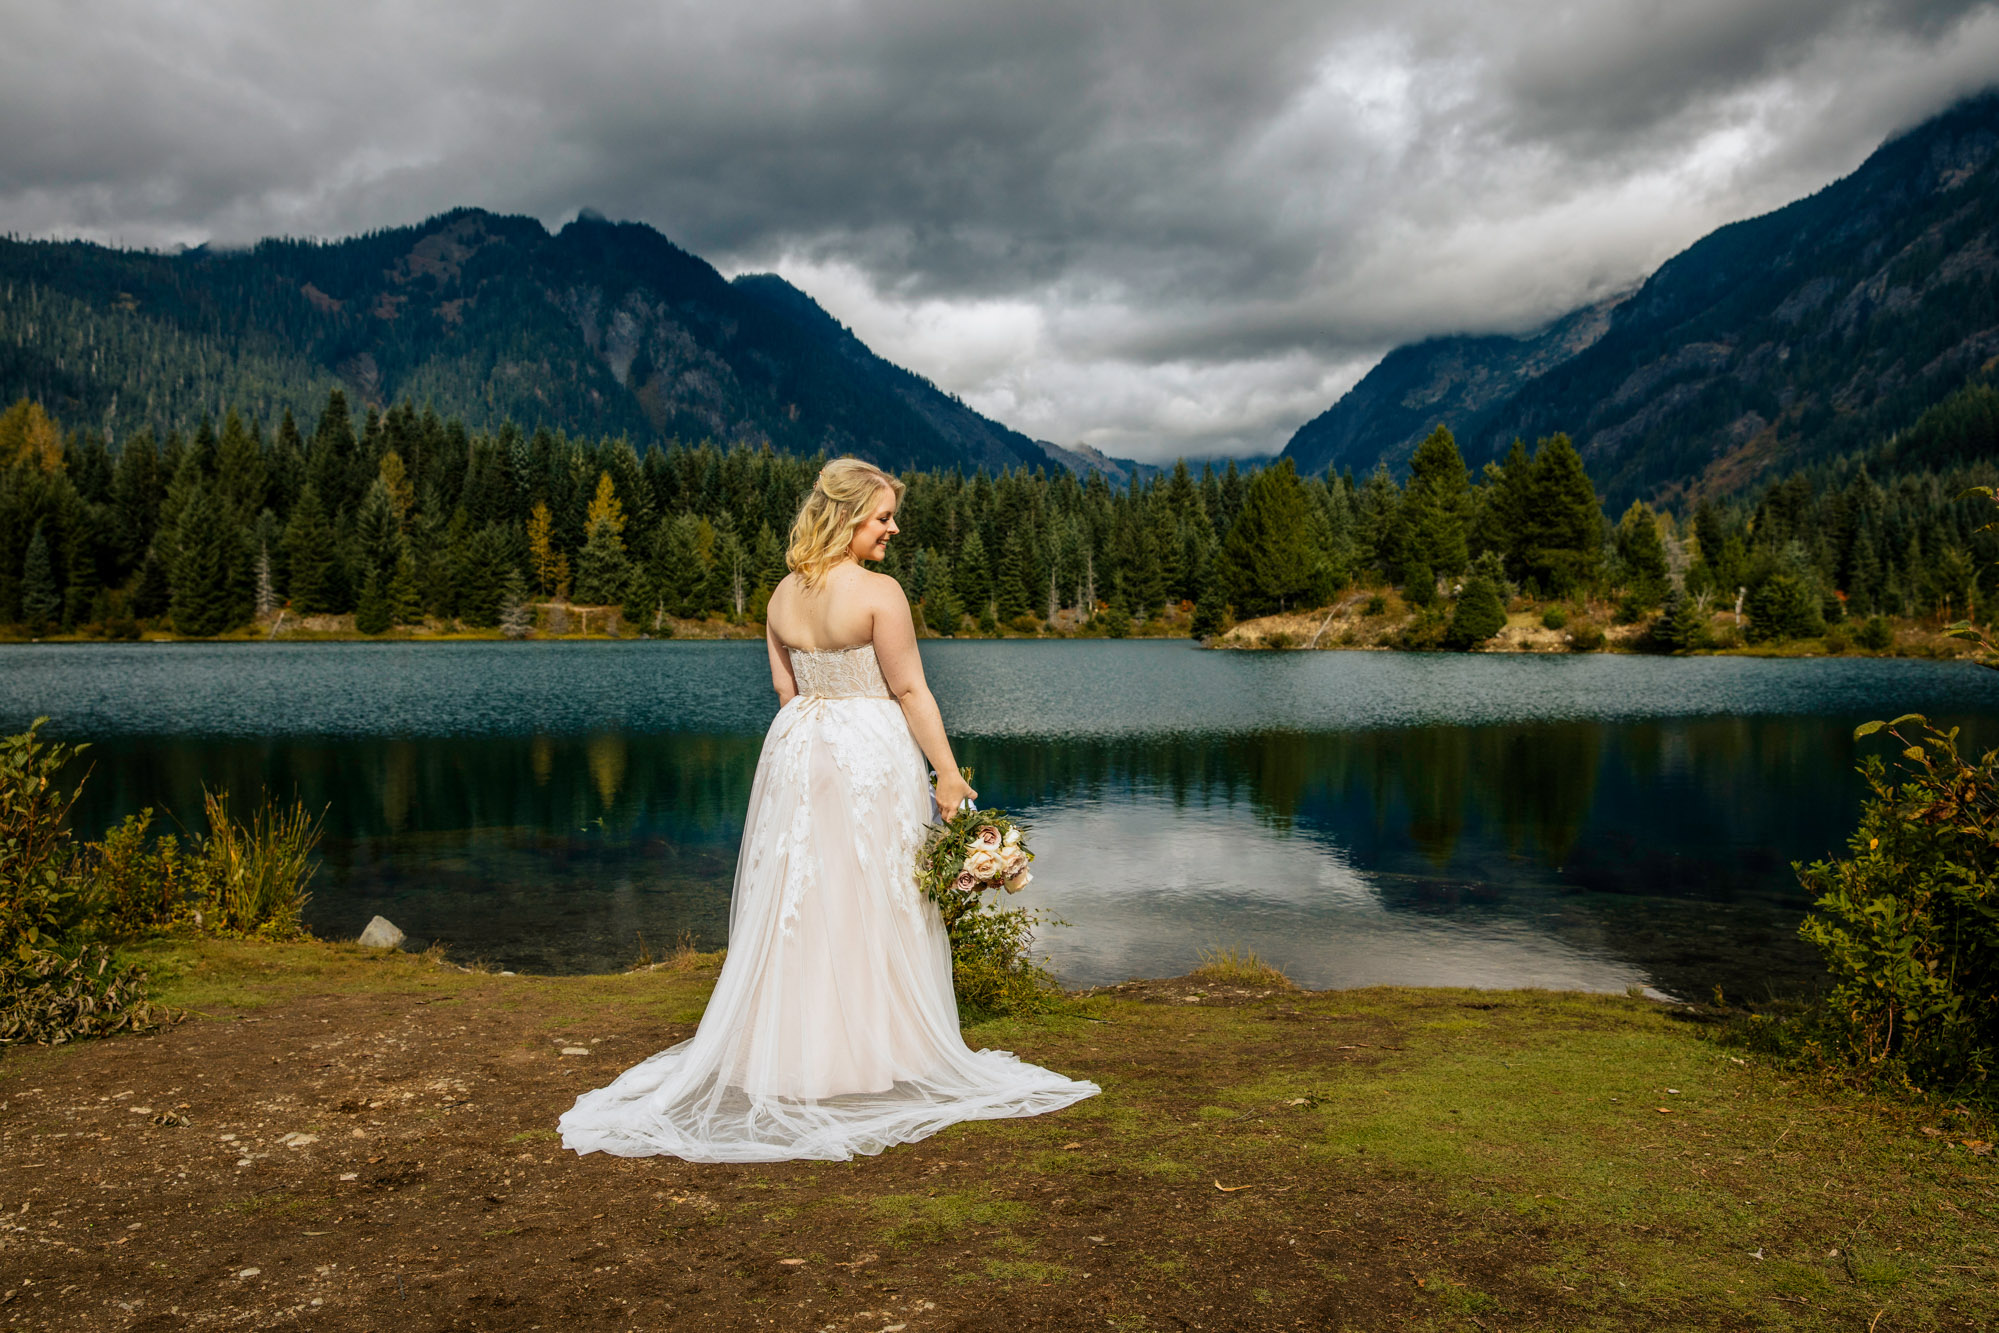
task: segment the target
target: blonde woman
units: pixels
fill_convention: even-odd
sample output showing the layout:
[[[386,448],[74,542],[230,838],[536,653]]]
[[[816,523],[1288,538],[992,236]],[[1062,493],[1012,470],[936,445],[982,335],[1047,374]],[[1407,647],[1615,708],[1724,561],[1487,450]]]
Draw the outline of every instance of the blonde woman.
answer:
[[[785,578],[770,598],[766,635],[772,682],[781,706],[767,734],[751,790],[733,891],[727,959],[695,1036],[628,1070],[609,1086],[584,1094],[559,1122],[566,1148],[628,1156],[663,1154],[707,1162],[848,1158],[924,1137],[958,1121],[1039,1114],[1095,1094],[1098,1088],[1019,1061],[1008,1052],[967,1049],[958,1030],[948,943],[940,917],[912,880],[914,859],[928,821],[976,795],[962,779],[924,677],[908,603],[895,580],[863,567],[887,552],[904,483],[865,462],[845,457],[825,464],[793,524]],[[925,774],[925,759],[938,775],[934,793]]]

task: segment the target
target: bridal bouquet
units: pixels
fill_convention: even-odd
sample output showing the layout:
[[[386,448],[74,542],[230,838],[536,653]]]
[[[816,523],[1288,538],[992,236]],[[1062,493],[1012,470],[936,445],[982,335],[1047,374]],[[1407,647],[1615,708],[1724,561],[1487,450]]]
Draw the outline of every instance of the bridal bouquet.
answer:
[[[917,857],[916,877],[926,895],[938,904],[948,924],[969,907],[978,903],[982,891],[999,888],[1016,893],[1033,879],[1027,865],[1035,858],[1024,841],[1025,828],[998,810],[978,809],[952,812],[931,829]]]

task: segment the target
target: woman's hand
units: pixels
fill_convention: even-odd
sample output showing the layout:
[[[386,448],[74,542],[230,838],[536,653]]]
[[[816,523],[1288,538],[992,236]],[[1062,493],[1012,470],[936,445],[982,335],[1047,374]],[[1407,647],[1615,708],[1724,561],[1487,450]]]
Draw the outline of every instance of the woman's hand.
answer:
[[[935,788],[935,796],[941,816],[946,819],[958,811],[966,800],[976,800],[977,793],[957,771],[939,775]]]

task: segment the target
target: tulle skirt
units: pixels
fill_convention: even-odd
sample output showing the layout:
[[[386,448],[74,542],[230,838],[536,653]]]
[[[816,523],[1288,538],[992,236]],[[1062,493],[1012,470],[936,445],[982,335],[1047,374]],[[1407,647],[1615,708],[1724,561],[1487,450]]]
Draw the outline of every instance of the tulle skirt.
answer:
[[[1020,1061],[1010,1052],[968,1049],[959,1032],[947,938],[938,911],[914,885],[913,860],[935,810],[921,753],[893,699],[798,697],[780,711],[765,738],[751,792],[733,891],[727,958],[696,1034],[629,1069],[608,1086],[583,1094],[559,1122],[565,1148],[625,1156],[665,1154],[703,1163],[845,1158],[920,1139],[959,1121],[1041,1114],[1094,1095],[1099,1088]]]

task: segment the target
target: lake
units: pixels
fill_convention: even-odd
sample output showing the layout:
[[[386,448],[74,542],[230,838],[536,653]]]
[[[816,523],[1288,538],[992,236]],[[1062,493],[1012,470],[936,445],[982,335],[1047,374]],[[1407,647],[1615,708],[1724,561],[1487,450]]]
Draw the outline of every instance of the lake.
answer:
[[[925,641],[925,665],[962,762],[972,765],[982,801],[1025,819],[1038,855],[1035,884],[1014,900],[1068,922],[1041,935],[1047,963],[1070,986],[1190,971],[1205,946],[1248,946],[1313,988],[1397,984],[1656,990],[1682,997],[1795,990],[1818,970],[1794,932],[1806,904],[1790,865],[1838,851],[1861,803],[1856,723],[1916,710],[1963,724],[1973,742],[1999,743],[1999,676],[1961,663],[1860,659],[1208,652],[1178,641]],[[0,648],[0,726],[11,732],[47,713],[49,735],[90,741],[93,769],[77,823],[90,836],[142,805],[197,824],[203,783],[248,798],[265,789],[326,808],[326,836],[307,920],[321,935],[350,937],[379,912],[423,942],[526,972],[612,970],[685,937],[707,948],[725,942],[728,896],[753,767],[775,706],[761,642],[14,645]]]

